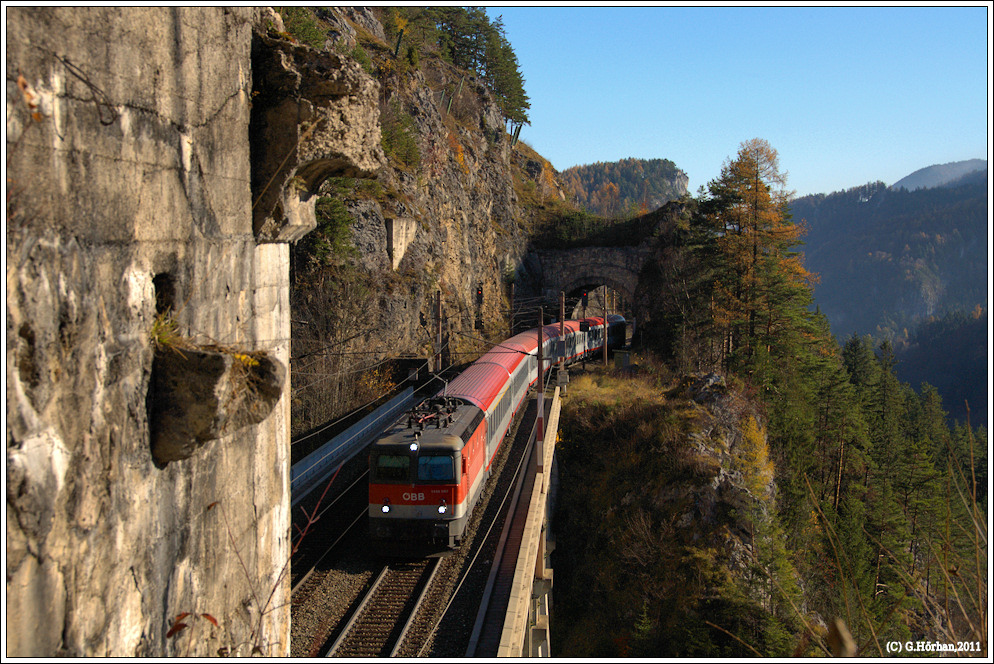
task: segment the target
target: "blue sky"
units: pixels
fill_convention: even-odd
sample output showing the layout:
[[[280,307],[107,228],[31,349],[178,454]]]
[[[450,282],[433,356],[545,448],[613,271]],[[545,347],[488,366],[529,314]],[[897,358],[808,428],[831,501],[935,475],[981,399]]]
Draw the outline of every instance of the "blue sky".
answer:
[[[990,156],[989,6],[722,6],[691,6],[488,6],[489,17],[502,16],[507,36],[518,57],[530,104],[530,123],[520,136],[561,171],[571,166],[631,157],[670,159],[689,176],[691,193],[719,175],[722,164],[748,139],[764,138],[779,152],[781,169],[789,173],[788,186],[800,195],[832,192],[878,180],[891,184],[923,166]]]

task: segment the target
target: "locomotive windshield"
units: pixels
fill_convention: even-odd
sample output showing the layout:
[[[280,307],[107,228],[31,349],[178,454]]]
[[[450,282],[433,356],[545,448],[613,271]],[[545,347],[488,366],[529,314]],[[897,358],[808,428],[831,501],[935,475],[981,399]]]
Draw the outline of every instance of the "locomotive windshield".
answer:
[[[450,480],[454,480],[455,476],[453,460],[452,456],[420,456],[418,459],[418,480],[437,480],[441,481]]]
[[[380,480],[408,480],[410,465],[410,458],[406,455],[381,454],[376,457],[375,470],[376,478]]]

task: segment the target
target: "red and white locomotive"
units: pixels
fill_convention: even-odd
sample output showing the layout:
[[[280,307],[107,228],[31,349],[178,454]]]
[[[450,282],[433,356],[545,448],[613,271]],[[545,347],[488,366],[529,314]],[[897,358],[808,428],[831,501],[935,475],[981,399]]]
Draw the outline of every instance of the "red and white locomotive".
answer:
[[[498,345],[479,358],[435,396],[408,413],[370,447],[369,515],[370,533],[374,540],[394,542],[407,540],[442,543],[451,547],[459,544],[483,488],[490,475],[492,463],[514,417],[538,376],[538,328],[518,334]],[[606,339],[609,349],[622,346],[625,341],[625,318],[610,314],[606,319],[598,317],[564,321],[564,338],[560,338],[559,323],[542,327],[544,371],[563,357],[567,364],[602,351]]]

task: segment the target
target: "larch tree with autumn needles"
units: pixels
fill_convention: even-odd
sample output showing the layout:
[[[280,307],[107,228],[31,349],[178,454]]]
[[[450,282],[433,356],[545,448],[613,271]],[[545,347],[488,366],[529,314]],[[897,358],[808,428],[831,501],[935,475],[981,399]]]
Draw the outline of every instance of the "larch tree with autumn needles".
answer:
[[[812,297],[809,286],[813,278],[803,265],[800,254],[796,249],[804,229],[791,221],[788,209],[791,192],[786,189],[787,174],[780,171],[777,152],[764,139],[753,139],[741,145],[736,158],[723,165],[720,177],[709,184],[708,196],[703,208],[718,247],[722,265],[714,284],[713,317],[723,333],[724,362],[727,367],[753,359],[760,348],[768,354],[778,355],[776,346],[788,342],[783,338],[807,327],[799,324]]]

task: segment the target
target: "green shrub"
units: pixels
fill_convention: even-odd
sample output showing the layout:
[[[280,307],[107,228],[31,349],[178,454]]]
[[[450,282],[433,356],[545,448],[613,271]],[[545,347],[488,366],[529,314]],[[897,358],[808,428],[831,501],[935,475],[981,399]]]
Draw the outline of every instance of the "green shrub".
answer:
[[[399,102],[393,101],[383,110],[381,118],[381,140],[382,146],[387,155],[392,157],[408,167],[416,169],[420,164],[421,156],[417,141],[417,134],[413,119],[401,109]]]
[[[341,198],[330,196],[321,196],[315,204],[316,228],[305,236],[294,249],[298,263],[312,268],[336,264],[355,255],[356,250],[351,241],[351,228],[352,218]]]
[[[279,7],[275,8],[283,20],[284,26],[289,34],[299,42],[315,48],[323,48],[327,35],[326,31],[320,27],[310,8],[295,6],[293,7]]]
[[[375,67],[371,58],[361,46],[357,45],[349,54],[357,63],[359,63],[366,72],[371,75],[375,75]]]

